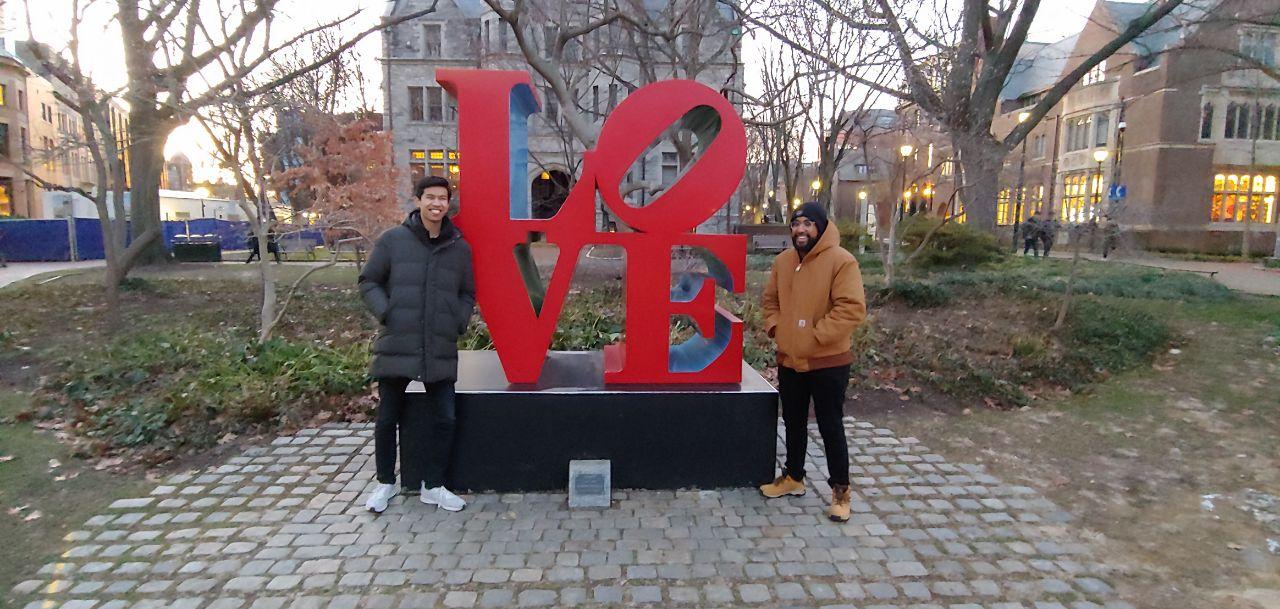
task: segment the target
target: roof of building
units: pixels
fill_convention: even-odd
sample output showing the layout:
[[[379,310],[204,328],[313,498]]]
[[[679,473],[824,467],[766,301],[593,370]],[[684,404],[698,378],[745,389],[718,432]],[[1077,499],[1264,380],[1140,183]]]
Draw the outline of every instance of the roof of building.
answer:
[[[1029,42],[1024,44],[1008,75],[999,97],[1003,100],[1016,99],[1025,95],[1045,90],[1053,85],[1061,75],[1074,49],[1079,35],[1075,34],[1053,43]]]
[[[1158,21],[1131,42],[1144,55],[1156,55],[1170,49],[1195,29],[1196,25],[1221,4],[1224,0],[1190,0],[1178,5],[1167,15]],[[1133,20],[1142,16],[1151,6],[1152,2],[1124,2],[1116,0],[1100,0],[1099,4],[1108,12],[1118,29],[1129,24]]]
[[[1061,75],[1073,53],[1079,33],[1053,43],[1025,42],[1000,94],[1001,100],[1010,100],[1048,89]],[[1132,41],[1139,54],[1156,56],[1172,47],[1185,36],[1187,32],[1217,4],[1220,0],[1203,0],[1182,3]],[[1118,31],[1146,13],[1152,5],[1150,1],[1129,2],[1114,0],[1099,0],[1098,5],[1112,21],[1111,27]]]
[[[481,0],[446,0],[446,2],[450,2],[465,16],[469,18],[480,18],[488,9],[487,5]],[[406,12],[407,0],[387,0],[383,10],[383,17],[387,18],[394,17]]]
[[[864,110],[857,110],[849,112],[850,118],[856,120],[856,126],[861,129],[866,130],[878,130],[891,129],[896,127],[900,119],[896,110],[889,108],[871,108]]]
[[[30,71],[30,69],[22,60],[22,59],[9,50],[4,46],[0,44],[0,61],[4,61],[11,64],[16,64],[16,67]]]
[[[453,0],[455,5],[469,18],[479,18],[489,11],[488,6],[481,0]]]

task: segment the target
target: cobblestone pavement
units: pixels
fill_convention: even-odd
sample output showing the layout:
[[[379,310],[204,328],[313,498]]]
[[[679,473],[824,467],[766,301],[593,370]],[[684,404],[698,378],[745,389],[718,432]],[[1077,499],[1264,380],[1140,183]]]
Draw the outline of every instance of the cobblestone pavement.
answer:
[[[615,491],[611,509],[569,511],[564,494],[474,495],[464,513],[446,513],[402,495],[379,517],[364,511],[361,497],[372,483],[372,428],[363,425],[304,430],[197,473],[173,475],[146,497],[119,500],[66,537],[69,548],[58,562],[41,567],[38,578],[18,584],[10,598],[13,607],[78,609],[173,608],[177,609],[576,606],[746,607],[839,606],[859,608],[1038,609],[1128,608],[1107,583],[1109,569],[1092,558],[1067,524],[1070,517],[1028,487],[1006,485],[974,465],[952,465],[916,442],[851,418],[846,420],[854,471],[854,517],[846,524],[830,523],[823,512],[829,495],[816,427],[811,429],[808,495],[766,501],[753,489],[710,491]]]

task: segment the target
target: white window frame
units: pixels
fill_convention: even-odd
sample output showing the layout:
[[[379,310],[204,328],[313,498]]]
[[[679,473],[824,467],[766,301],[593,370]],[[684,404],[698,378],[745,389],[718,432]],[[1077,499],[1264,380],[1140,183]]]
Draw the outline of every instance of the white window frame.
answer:
[[[1088,71],[1082,78],[1082,86],[1088,86],[1106,81],[1106,70],[1107,66],[1105,58]]]

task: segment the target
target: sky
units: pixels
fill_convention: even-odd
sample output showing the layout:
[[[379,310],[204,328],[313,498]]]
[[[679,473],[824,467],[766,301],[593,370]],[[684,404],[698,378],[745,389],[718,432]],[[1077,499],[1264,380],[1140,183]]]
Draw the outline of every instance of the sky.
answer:
[[[0,9],[4,14],[3,34],[10,48],[14,40],[29,39],[26,9],[30,8],[31,31],[36,33],[36,39],[62,50],[67,42],[72,0],[0,0]],[[357,9],[361,11],[357,17],[343,26],[342,31],[350,36],[377,23],[386,3],[382,0],[354,0],[318,2],[314,0],[283,0],[274,27],[277,37],[282,38],[314,24],[344,16]],[[103,13],[89,15],[85,29],[81,44],[86,67],[99,85],[108,90],[122,87],[125,82],[123,52],[118,31]],[[1095,0],[1058,0],[1043,3],[1029,36],[1029,40],[1051,42],[1081,31]],[[195,180],[215,178],[219,172],[210,155],[211,147],[198,125],[190,124],[176,130],[166,144],[166,156],[182,153],[193,161]],[[362,40],[355,49],[367,75],[374,81],[374,107],[381,108],[381,71],[378,59],[381,52],[380,36],[375,33]],[[747,37],[743,56],[749,75],[758,57],[762,39]],[[114,2],[98,2],[103,11]]]

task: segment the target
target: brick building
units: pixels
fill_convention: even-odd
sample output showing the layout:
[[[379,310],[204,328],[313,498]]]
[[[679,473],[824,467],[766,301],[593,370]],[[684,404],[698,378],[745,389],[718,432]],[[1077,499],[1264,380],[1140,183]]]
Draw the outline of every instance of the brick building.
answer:
[[[1279,217],[1276,203],[1280,173],[1280,82],[1236,55],[1248,56],[1275,72],[1280,45],[1280,27],[1257,24],[1275,21],[1277,8],[1266,0],[1229,0],[1208,16],[1193,6],[1183,6],[1085,75],[1006,159],[997,209],[998,224],[1008,226],[1014,221],[1021,175],[1023,210],[1050,209],[1063,223],[1086,222],[1101,211],[1113,184],[1124,185],[1127,192],[1118,219],[1135,244],[1152,249],[1221,252],[1239,251],[1247,230],[1252,251],[1272,251]],[[993,132],[1006,134],[1054,82],[1106,43],[1147,8],[1148,4],[1099,0],[1080,33],[1053,43],[1026,43],[1005,85]],[[902,140],[916,143],[911,163],[918,165],[928,142],[946,159],[952,154],[940,131],[914,116],[910,107],[903,110],[906,127]],[[931,184],[934,198],[950,195],[943,164],[917,187],[922,191]]]

